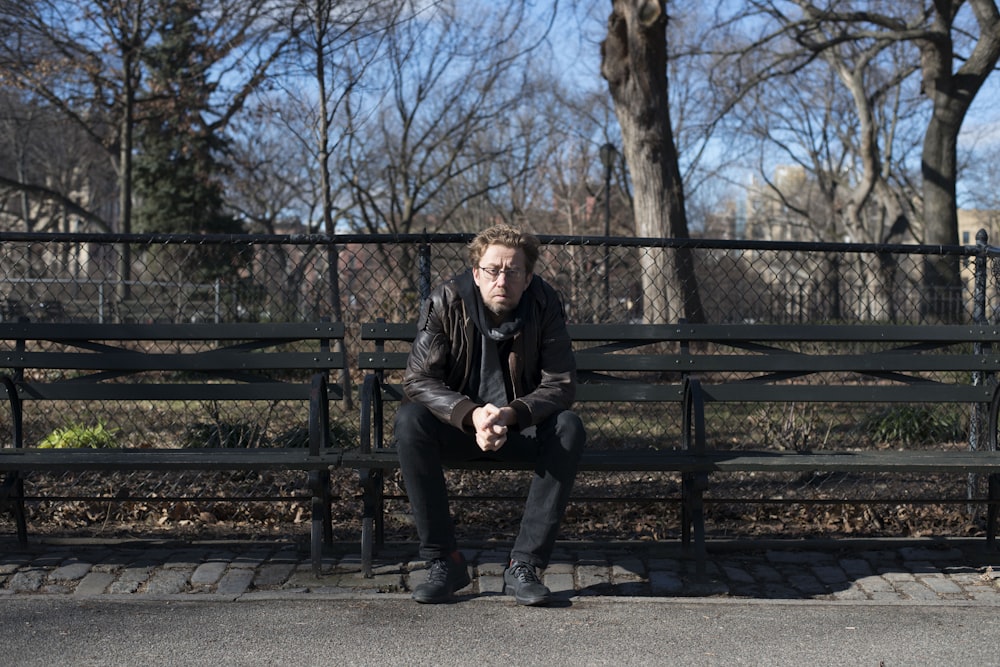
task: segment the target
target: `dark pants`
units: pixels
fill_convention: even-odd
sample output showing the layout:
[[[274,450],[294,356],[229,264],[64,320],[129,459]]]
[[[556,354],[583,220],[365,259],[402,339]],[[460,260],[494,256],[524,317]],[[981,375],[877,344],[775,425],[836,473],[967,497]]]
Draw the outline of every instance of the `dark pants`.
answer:
[[[543,568],[548,564],[576,474],[577,466],[587,438],[581,420],[571,410],[557,413],[539,425],[519,432],[511,430],[503,447],[495,452],[485,453],[475,444],[475,437],[440,421],[421,404],[407,403],[400,406],[395,419],[395,436],[401,468],[420,542],[420,556],[425,559],[442,558],[457,549],[442,462],[481,459],[534,461],[535,467],[519,532],[510,557]]]

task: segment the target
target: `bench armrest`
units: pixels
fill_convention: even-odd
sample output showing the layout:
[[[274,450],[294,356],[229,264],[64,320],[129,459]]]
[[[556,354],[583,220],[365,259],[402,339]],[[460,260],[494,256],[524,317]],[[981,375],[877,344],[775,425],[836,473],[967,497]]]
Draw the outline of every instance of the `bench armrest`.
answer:
[[[987,435],[987,449],[991,451],[997,451],[1000,447],[998,444],[998,425],[1000,418],[1000,384],[997,384],[994,388],[990,404],[988,420],[985,426]]]
[[[309,404],[309,452],[311,456],[318,456],[330,448],[329,392],[327,375],[323,373],[316,373],[312,375]]]
[[[382,381],[378,373],[370,373],[365,376],[360,393],[360,448],[361,452],[367,454],[376,449],[382,448],[384,443]]]
[[[698,454],[704,454],[706,450],[704,397],[699,379],[689,377],[685,377],[683,385],[682,414],[682,446],[684,450],[692,451]]]
[[[12,429],[12,439],[13,447],[18,449],[23,448],[23,406],[14,379],[8,375],[3,375],[0,379],[5,387],[11,411]]]

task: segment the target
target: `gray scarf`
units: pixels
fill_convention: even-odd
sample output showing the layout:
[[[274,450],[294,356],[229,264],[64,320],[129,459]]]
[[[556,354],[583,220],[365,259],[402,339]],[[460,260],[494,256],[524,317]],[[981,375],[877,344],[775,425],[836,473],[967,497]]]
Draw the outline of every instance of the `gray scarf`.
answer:
[[[522,330],[529,299],[526,291],[514,312],[511,319],[495,327],[490,322],[483,302],[470,270],[457,278],[460,293],[480,335],[476,345],[476,351],[479,356],[479,365],[473,364],[472,371],[466,390],[472,400],[484,403],[490,403],[502,407],[507,405],[511,398],[512,382],[506,362],[511,340]]]

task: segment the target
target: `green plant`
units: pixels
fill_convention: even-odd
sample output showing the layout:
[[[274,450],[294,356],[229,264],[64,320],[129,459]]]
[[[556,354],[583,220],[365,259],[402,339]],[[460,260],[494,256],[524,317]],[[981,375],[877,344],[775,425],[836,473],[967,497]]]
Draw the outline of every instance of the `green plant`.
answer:
[[[907,445],[930,444],[946,441],[962,440],[965,436],[963,421],[959,413],[954,410],[931,409],[924,407],[907,405],[889,408],[871,416],[865,423],[865,430],[874,440],[886,443]]]
[[[38,448],[110,448],[118,446],[116,434],[118,429],[107,429],[102,422],[95,426],[85,426],[81,424],[76,424],[61,428],[57,428],[38,444]]]

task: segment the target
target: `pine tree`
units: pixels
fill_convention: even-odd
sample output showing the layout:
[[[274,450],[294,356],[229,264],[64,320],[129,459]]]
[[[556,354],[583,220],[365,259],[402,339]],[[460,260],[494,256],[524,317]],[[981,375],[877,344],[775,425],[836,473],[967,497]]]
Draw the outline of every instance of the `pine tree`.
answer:
[[[226,148],[226,142],[206,120],[210,110],[211,89],[206,71],[212,62],[202,31],[199,3],[195,0],[161,0],[159,38],[144,54],[153,111],[140,125],[135,171],[137,198],[136,231],[168,233],[238,233],[242,231],[236,221],[225,212],[218,157]]]

